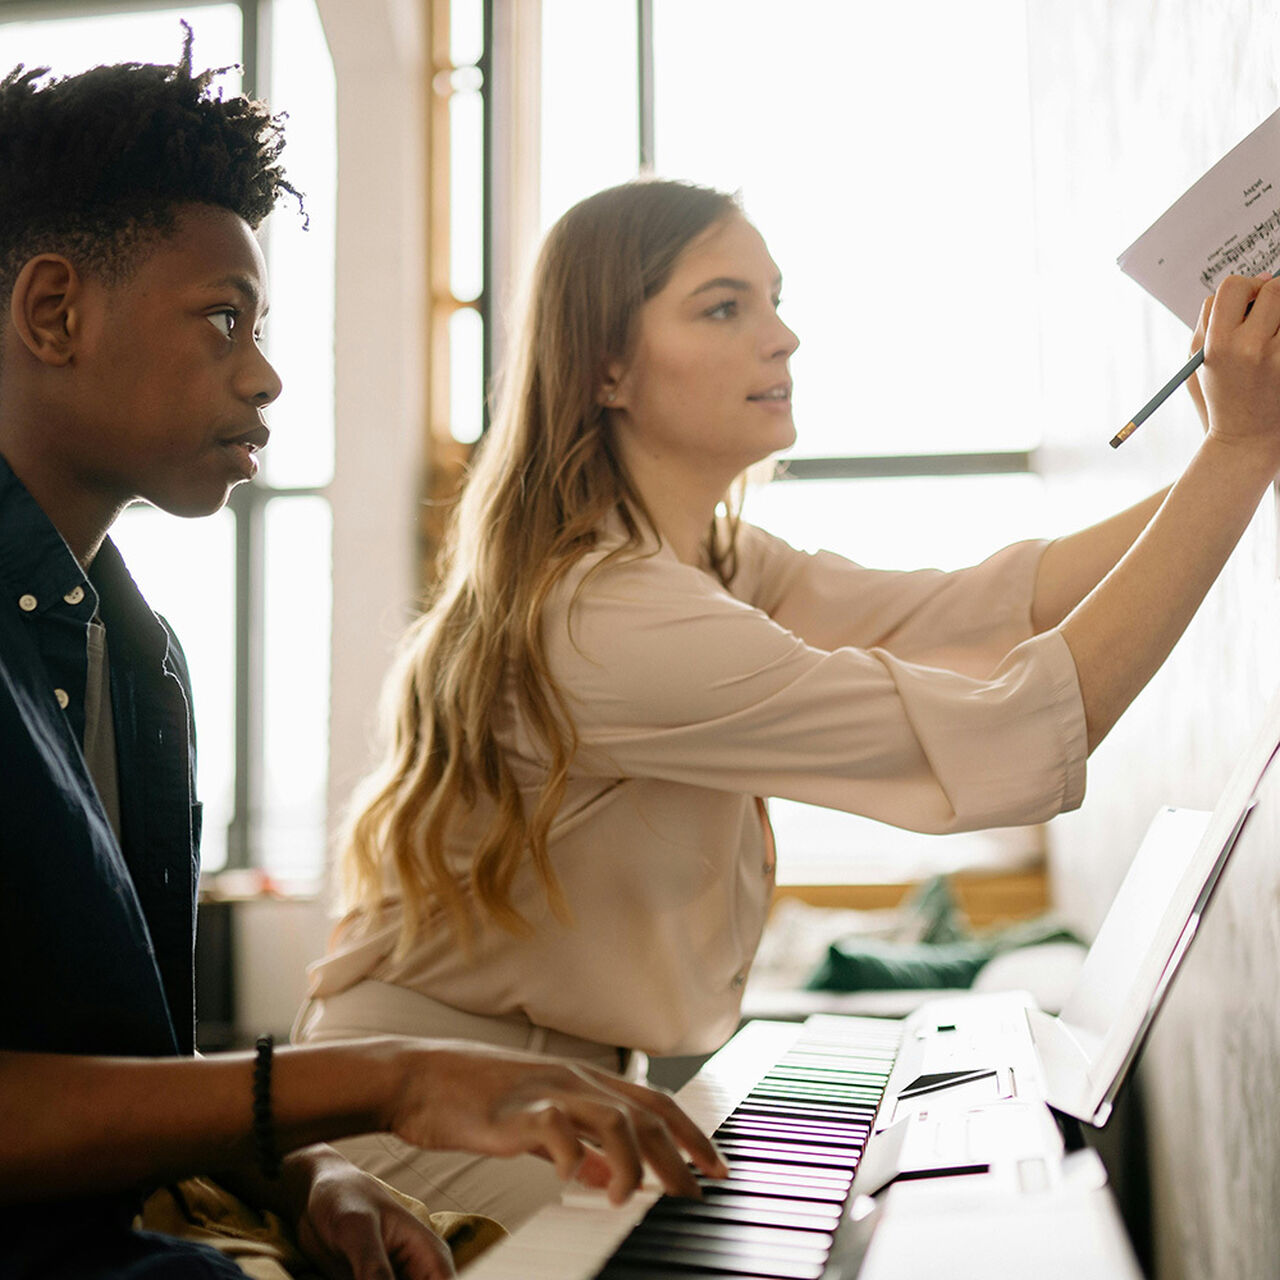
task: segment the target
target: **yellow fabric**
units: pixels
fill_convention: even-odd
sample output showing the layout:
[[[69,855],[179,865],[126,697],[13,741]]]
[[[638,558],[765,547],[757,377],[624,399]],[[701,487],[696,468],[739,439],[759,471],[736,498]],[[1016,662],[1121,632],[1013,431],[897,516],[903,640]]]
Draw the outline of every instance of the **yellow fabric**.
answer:
[[[145,1203],[135,1225],[144,1229],[212,1246],[233,1260],[251,1280],[319,1280],[320,1274],[298,1247],[291,1231],[275,1213],[256,1211],[208,1178],[194,1178],[156,1190]],[[428,1213],[423,1205],[389,1186],[386,1191],[418,1219],[448,1243],[456,1267],[462,1268],[507,1234],[497,1221],[477,1215],[454,1213]]]

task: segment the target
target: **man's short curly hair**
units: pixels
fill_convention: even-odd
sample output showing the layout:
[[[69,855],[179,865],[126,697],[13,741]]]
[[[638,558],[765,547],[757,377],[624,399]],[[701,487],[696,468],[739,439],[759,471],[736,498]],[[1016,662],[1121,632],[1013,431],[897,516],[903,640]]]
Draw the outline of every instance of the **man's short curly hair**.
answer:
[[[45,81],[49,69],[17,67],[0,82],[0,284],[6,297],[24,263],[39,252],[62,252],[81,268],[117,284],[139,264],[141,249],[174,229],[178,207],[195,202],[230,209],[255,230],[286,191],[302,202],[277,160],[283,147],[283,116],[273,116],[265,104],[238,96],[226,100],[210,86],[220,71],[191,72],[192,32],[187,26],[180,64],[169,66],[131,63],[97,67],[75,76]]]

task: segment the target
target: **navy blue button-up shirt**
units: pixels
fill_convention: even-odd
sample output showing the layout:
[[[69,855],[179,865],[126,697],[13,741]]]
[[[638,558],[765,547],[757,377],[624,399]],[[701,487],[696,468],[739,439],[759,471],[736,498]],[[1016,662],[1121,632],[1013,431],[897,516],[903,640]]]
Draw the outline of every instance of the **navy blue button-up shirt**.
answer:
[[[0,457],[0,954],[6,979],[0,986],[0,1048],[116,1055],[166,1055],[194,1051],[194,930],[200,808],[194,803],[194,750],[187,671],[178,641],[140,595],[112,542],[105,540],[87,575],[5,460]],[[120,794],[121,838],[116,840],[82,754],[88,624],[96,611],[106,627]]]

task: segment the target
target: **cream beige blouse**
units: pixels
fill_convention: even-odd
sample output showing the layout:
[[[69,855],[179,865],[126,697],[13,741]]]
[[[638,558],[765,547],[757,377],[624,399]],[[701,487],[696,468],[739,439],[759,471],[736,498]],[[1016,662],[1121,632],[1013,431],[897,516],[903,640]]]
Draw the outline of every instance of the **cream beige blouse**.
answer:
[[[1041,821],[1081,803],[1085,781],[1085,719],[1072,657],[1058,632],[1031,637],[1030,608],[1042,543],[1020,543],[958,573],[871,571],[830,553],[804,554],[756,528],[740,530],[740,568],[729,590],[664,547],[599,571],[569,608],[585,575],[611,545],[609,539],[558,588],[547,609],[544,630],[552,673],[573,709],[581,744],[549,847],[573,916],[571,924],[557,923],[530,873],[519,875],[512,899],[534,927],[525,939],[491,928],[469,958],[443,925],[428,929],[406,957],[393,958],[399,909],[347,917],[312,974],[311,995],[323,999],[368,978],[407,987],[457,1009],[486,1015],[522,1014],[538,1025],[594,1041],[664,1054],[703,1052],[723,1042],[736,1027],[741,992],[763,926],[773,882],[772,843],[757,796],[778,796],[825,805],[920,831],[938,833]],[[510,760],[530,804],[541,785],[541,754],[512,704],[503,734]],[[448,854],[462,877],[485,812],[452,831]]]

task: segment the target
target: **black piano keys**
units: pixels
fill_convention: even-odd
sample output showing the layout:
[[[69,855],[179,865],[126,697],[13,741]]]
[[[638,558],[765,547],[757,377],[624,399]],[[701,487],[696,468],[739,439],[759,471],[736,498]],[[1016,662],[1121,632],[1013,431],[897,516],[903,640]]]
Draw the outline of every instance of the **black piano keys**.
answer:
[[[700,1177],[703,1201],[662,1197],[635,1227],[598,1275],[598,1280],[690,1280],[694,1277],[743,1280],[820,1280],[897,1052],[900,1030],[892,1021],[871,1027],[860,1019],[856,1040],[827,1027],[803,1033],[713,1134],[732,1171],[722,1182]]]

